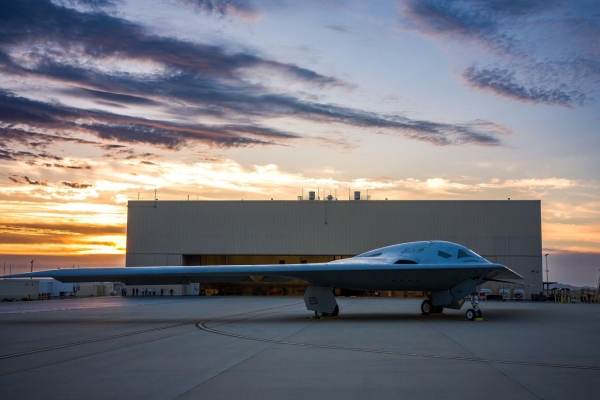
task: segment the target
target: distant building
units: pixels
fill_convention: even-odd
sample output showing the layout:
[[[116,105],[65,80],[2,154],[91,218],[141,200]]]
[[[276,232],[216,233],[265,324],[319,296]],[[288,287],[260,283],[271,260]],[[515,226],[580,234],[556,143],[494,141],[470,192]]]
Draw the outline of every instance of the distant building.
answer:
[[[114,284],[109,282],[69,283],[62,283],[53,279],[41,279],[6,279],[0,280],[0,301],[5,300],[20,300],[25,299],[29,300],[46,299],[72,296],[81,297],[104,296],[113,294],[114,288]]]
[[[20,300],[24,299],[31,300],[37,300],[39,296],[39,280],[23,279],[6,279],[4,280],[0,280],[0,301],[13,300]]]
[[[527,297],[542,290],[541,202],[537,200],[467,201],[422,201],[308,200],[300,199],[296,201],[129,201],[128,207],[126,267],[147,266],[264,264],[324,262],[353,256],[369,250],[394,244],[420,240],[445,240],[465,245],[490,261],[503,264],[525,277],[525,289]],[[256,284],[202,285],[205,289],[214,290],[222,289],[235,294],[281,293],[286,285]],[[303,285],[298,282],[287,287],[288,294],[302,293]],[[491,285],[496,293],[499,289],[498,285]]]

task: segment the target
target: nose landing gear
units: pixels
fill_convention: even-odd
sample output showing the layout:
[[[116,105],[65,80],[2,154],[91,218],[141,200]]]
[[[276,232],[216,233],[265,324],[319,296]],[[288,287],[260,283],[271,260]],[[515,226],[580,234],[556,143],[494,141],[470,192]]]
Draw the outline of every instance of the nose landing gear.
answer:
[[[476,319],[481,319],[482,317],[482,312],[479,307],[478,305],[479,303],[479,299],[477,294],[473,294],[470,296],[471,306],[472,308],[467,310],[465,316],[466,314],[466,319],[469,321],[473,321]]]

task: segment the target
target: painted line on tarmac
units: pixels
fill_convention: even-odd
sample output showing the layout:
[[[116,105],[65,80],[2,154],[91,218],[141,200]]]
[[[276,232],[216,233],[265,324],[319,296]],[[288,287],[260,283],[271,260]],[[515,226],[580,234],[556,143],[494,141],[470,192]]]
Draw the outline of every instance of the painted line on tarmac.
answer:
[[[260,338],[237,334],[220,331],[205,326],[211,320],[206,320],[196,323],[196,327],[207,332],[236,338],[277,344],[304,347],[304,348],[325,349],[380,354],[403,356],[422,358],[427,358],[462,361],[496,364],[516,365],[572,369],[600,371],[600,367],[591,366],[542,363],[518,361],[501,360],[474,358],[455,356],[447,356],[417,353],[403,352],[383,350],[336,346],[275,340],[271,339]]]
[[[93,339],[71,343],[55,346],[33,350],[10,354],[0,356],[0,360],[18,357],[33,354],[54,350],[70,347],[102,341],[119,338],[145,333],[162,330],[169,329],[186,325],[189,325],[189,323],[180,323],[177,324],[137,331]]]
[[[99,338],[76,342],[39,349],[4,355],[0,355],[0,360],[7,359],[55,350],[81,345],[119,338],[157,331],[179,327],[186,325],[191,325],[191,323],[187,322],[186,323],[182,323],[147,329],[145,330],[131,332],[115,335]],[[274,309],[292,306],[297,306],[301,303],[296,304],[292,304],[281,306],[271,307],[233,315],[234,316],[256,313]]]

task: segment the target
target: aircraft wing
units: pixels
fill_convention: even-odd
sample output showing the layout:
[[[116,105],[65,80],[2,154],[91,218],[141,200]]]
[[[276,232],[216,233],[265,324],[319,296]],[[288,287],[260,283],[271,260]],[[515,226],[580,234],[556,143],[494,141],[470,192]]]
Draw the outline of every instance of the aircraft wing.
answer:
[[[391,264],[375,260],[359,259],[348,259],[341,263],[332,262],[328,263],[273,265],[200,266],[183,266],[61,269],[10,275],[3,278],[53,278],[62,282],[120,282],[130,285],[148,285],[223,282],[254,282],[253,277],[261,277],[261,282],[283,282],[291,280],[301,280],[313,285],[362,290],[444,290],[468,279],[475,279],[479,283],[496,279],[523,279],[519,274],[500,264],[485,263],[451,264]]]

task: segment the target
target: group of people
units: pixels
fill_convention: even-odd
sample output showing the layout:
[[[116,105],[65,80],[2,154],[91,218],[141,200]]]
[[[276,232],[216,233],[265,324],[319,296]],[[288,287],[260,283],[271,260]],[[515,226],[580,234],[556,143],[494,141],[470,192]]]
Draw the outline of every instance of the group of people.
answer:
[[[156,294],[156,289],[154,288],[142,288],[142,296],[155,296]],[[137,287],[136,289],[136,296],[137,294]]]
[[[154,288],[142,288],[141,291],[141,296],[155,296],[156,294],[156,289]],[[131,288],[132,292],[131,296],[139,296],[140,294],[140,288]],[[125,287],[121,289],[121,295],[123,296],[127,296],[128,289]],[[160,295],[163,296],[164,294],[164,290],[162,287],[160,290]],[[171,287],[170,292],[171,297],[173,294],[173,290]]]

